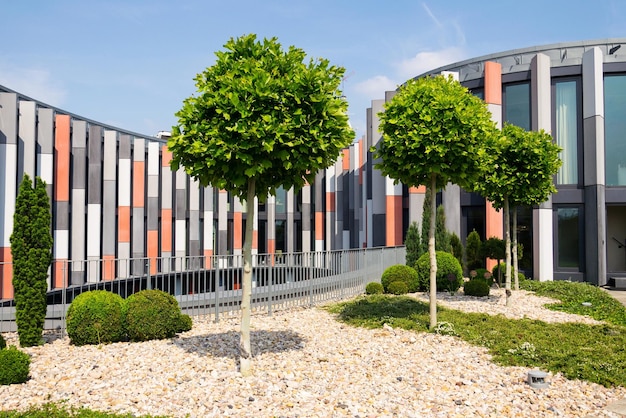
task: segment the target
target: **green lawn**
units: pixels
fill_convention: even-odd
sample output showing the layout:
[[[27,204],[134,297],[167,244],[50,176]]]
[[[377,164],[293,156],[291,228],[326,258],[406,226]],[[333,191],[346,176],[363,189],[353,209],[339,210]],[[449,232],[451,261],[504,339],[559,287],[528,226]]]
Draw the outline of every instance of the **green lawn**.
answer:
[[[26,411],[21,412],[11,411],[0,411],[0,418],[67,418],[71,417],[84,418],[132,418],[136,416],[129,414],[118,414],[94,411],[84,408],[70,408],[62,404],[48,403],[38,407],[33,407]],[[149,418],[152,416],[142,416],[145,418]]]
[[[601,289],[586,284],[563,282],[542,282],[524,281],[522,288],[562,301],[547,307],[554,310],[587,315],[607,323],[595,326],[576,323],[553,324],[531,319],[514,320],[485,314],[469,313],[438,307],[438,332],[454,335],[472,344],[487,347],[496,363],[506,366],[518,366],[538,368],[555,373],[559,372],[569,379],[582,379],[609,387],[614,386],[626,386],[626,308]],[[429,304],[412,298],[384,295],[370,295],[327,306],[328,311],[338,314],[339,319],[351,325],[379,329],[386,322],[392,327],[428,333],[429,319]],[[591,302],[591,307],[583,306],[581,302]]]

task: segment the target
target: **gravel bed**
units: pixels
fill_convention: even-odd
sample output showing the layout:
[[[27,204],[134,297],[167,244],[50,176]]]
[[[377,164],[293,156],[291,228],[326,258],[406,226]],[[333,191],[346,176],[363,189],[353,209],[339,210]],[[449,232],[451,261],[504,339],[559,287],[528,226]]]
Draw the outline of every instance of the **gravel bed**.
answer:
[[[316,308],[277,312],[270,316],[255,314],[252,321],[253,375],[244,379],[237,371],[238,319],[230,318],[216,323],[208,319],[195,318],[192,330],[170,340],[77,347],[70,345],[68,338],[56,338],[42,346],[23,349],[32,356],[30,380],[22,385],[0,386],[0,410],[20,409],[50,401],[66,401],[68,405],[89,407],[96,410],[181,417],[449,417],[620,417],[604,408],[608,404],[626,397],[626,388],[608,389],[595,384],[564,379],[560,374],[548,375],[549,388],[533,389],[526,382],[528,368],[501,367],[492,363],[486,349],[472,346],[454,337],[389,329],[370,330],[350,327],[335,320],[332,314]],[[499,313],[515,318],[526,317],[552,321],[590,321],[583,317],[545,310],[542,305],[550,301],[522,291],[514,292],[515,303],[505,307],[502,290],[494,290],[488,299],[438,294],[440,304],[469,311]],[[8,344],[16,344],[16,335],[6,334]],[[427,299],[427,294],[414,296]]]

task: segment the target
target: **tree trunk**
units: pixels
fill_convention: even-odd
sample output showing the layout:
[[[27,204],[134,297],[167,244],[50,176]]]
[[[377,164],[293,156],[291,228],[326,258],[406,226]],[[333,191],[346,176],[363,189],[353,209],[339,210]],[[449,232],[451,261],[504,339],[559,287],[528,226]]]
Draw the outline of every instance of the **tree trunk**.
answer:
[[[508,197],[505,197],[503,210],[504,212],[505,243],[506,271],[505,282],[506,304],[508,307],[511,294],[511,248],[510,225],[510,221],[509,204]]]
[[[252,248],[254,216],[255,181],[252,178],[248,183],[248,191],[246,203],[246,226],[243,250],[243,263],[244,261],[242,284],[241,318],[240,341],[240,373],[244,376],[248,376],[252,374],[251,359],[250,327],[251,307],[252,279]]]
[[[513,268],[514,286],[514,290],[519,290],[518,269],[518,243],[517,220],[517,207],[514,207],[513,211],[512,222],[512,252]]]
[[[430,303],[430,329],[435,329],[437,322],[437,287],[436,283],[437,267],[435,246],[436,212],[436,174],[431,174],[431,183],[430,187],[431,193],[431,199],[430,206],[431,210],[428,243],[428,247],[430,262],[430,293],[429,297]]]

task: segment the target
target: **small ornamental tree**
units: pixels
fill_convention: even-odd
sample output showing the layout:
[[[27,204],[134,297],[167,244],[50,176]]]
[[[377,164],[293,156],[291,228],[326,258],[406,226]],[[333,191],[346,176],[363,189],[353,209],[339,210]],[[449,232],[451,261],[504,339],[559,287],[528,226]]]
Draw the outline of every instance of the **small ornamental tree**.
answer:
[[[420,238],[419,227],[417,222],[412,222],[407,231],[404,244],[406,249],[406,265],[413,267],[415,263],[421,254],[419,250],[420,244]]]
[[[508,306],[511,290],[511,247],[510,206],[515,207],[519,204],[539,204],[548,199],[551,193],[557,192],[552,179],[561,164],[561,160],[557,157],[562,148],[552,142],[551,136],[542,130],[538,132],[525,130],[512,124],[506,124],[503,129],[503,136],[497,141],[493,142],[490,156],[494,159],[491,165],[493,169],[488,172],[484,172],[484,177],[476,183],[474,190],[492,202],[494,208],[504,210],[505,254],[506,272],[505,276],[506,302]],[[518,211],[514,210],[515,217]],[[517,273],[517,267],[513,270]]]
[[[205,186],[210,185],[230,192],[245,203],[247,217],[243,250],[244,265],[241,308],[240,372],[244,375],[251,374],[250,315],[250,303],[252,287],[252,243],[254,218],[254,197],[263,202],[280,187],[299,189],[307,182],[312,183],[317,172],[333,164],[342,150],[352,142],[354,134],[348,123],[347,104],[339,89],[345,69],[331,65],[327,59],[306,59],[304,50],[291,46],[285,52],[276,38],[258,41],[255,35],[246,35],[226,42],[224,51],[216,52],[216,63],[196,76],[197,95],[186,99],[181,110],[177,113],[178,125],[174,126],[168,145],[173,154],[171,166],[175,171],[182,166],[189,175]]]
[[[431,190],[431,218],[429,227],[428,244],[430,263],[430,329],[437,325],[436,289],[437,265],[435,251],[435,222],[432,218],[436,212],[434,195],[438,187],[444,187],[449,181],[469,190],[479,177],[486,143],[499,133],[484,102],[475,96],[451,77],[435,76],[409,80],[385,106],[385,111],[379,114],[381,121],[380,127],[383,137],[378,148],[372,151],[381,161],[375,165],[385,175],[408,186],[426,185]]]
[[[29,175],[25,174],[16,199],[13,230],[10,239],[13,262],[13,277],[14,297],[16,312],[16,322],[20,345],[26,347],[42,344],[42,335],[47,307],[46,299],[48,270],[52,260],[52,246],[50,201],[46,191],[46,185],[40,178],[36,176],[34,189]]]

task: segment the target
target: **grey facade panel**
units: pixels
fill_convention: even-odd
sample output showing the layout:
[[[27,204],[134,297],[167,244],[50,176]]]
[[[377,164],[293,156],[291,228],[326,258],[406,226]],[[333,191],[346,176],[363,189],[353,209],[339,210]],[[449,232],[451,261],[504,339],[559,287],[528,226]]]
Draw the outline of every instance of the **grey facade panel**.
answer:
[[[373,231],[373,247],[386,246],[386,218],[385,214],[379,214],[373,213],[373,223],[372,227]]]
[[[147,197],[147,230],[157,230],[158,228],[159,209],[158,206],[158,197]]]
[[[87,204],[100,204],[102,200],[102,142],[103,138],[102,133],[102,127],[94,125],[89,126],[88,153],[88,168],[89,170],[88,181]]]
[[[0,93],[0,144],[17,144],[17,124],[18,122],[17,97],[16,93]]]
[[[54,218],[55,230],[66,230],[66,231],[70,229],[70,203],[67,201],[55,201],[53,205],[55,217]]]
[[[589,186],[585,187],[584,223],[585,227],[584,237],[585,247],[585,259],[586,281],[601,286],[607,284],[606,249],[606,222],[605,195],[605,188],[602,184],[598,186]]]
[[[103,255],[114,255],[116,250],[116,198],[115,200],[116,192],[116,185],[115,181],[105,181],[103,187],[104,196],[107,198],[103,199],[102,212],[102,220],[103,224],[102,233],[102,247]]]

